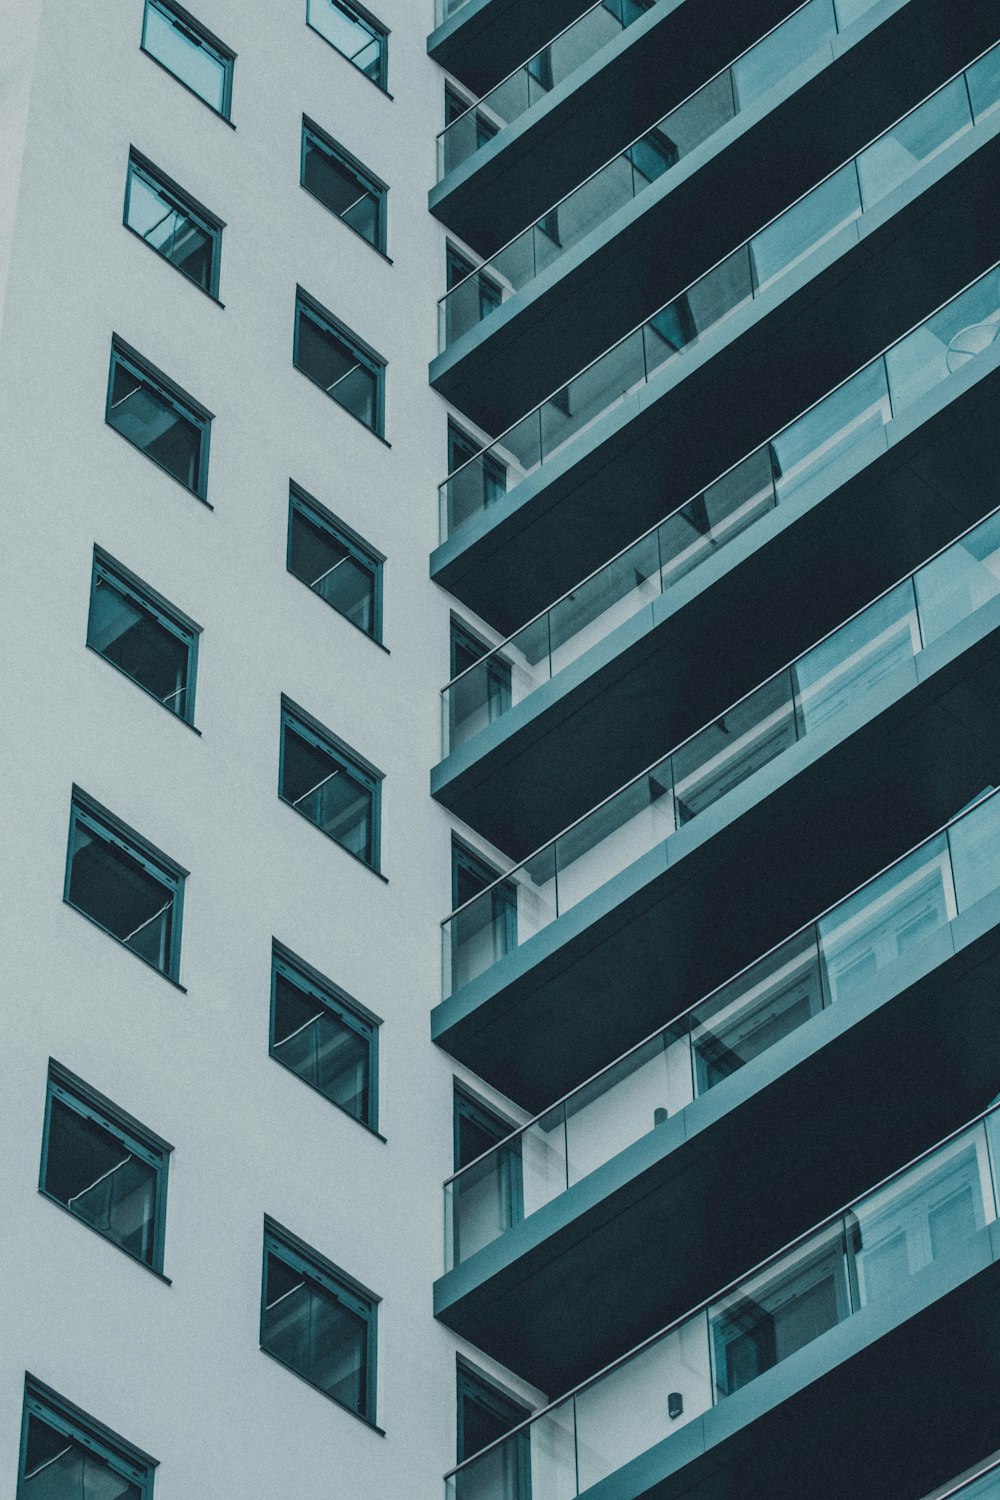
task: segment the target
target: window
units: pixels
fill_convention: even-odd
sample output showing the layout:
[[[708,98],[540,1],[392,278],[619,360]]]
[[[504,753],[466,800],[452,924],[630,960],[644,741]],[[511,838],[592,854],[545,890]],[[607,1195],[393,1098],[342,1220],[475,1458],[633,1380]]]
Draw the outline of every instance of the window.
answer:
[[[82,1497],[108,1496],[118,1500],[152,1500],[155,1461],[37,1381],[28,1376],[25,1387],[17,1500],[78,1500]]]
[[[230,118],[234,55],[184,10],[163,0],[146,0],[141,45],[143,50],[224,118]]]
[[[449,531],[456,529],[462,524],[499,501],[507,492],[507,470],[502,461],[489,451],[481,451],[477,443],[449,420],[448,429],[448,459],[449,479],[447,485]]]
[[[377,1132],[378,1099],[377,1068],[378,1020],[311,968],[276,944],[272,956],[270,1055],[352,1117]]]
[[[107,423],[199,498],[205,499],[211,415],[120,341],[115,338],[112,348],[106,414]]]
[[[490,655],[488,663],[477,671],[467,670],[489,653],[489,648],[453,616],[451,626],[450,674],[454,685],[448,695],[450,722],[450,744],[456,744],[470,738],[509,710],[511,703],[511,663],[498,654]]]
[[[376,1327],[378,1299],[320,1254],[266,1218],[260,1344],[263,1349],[335,1401],[368,1422],[375,1425]]]
[[[452,841],[452,910],[459,913],[449,923],[451,931],[453,988],[458,988],[491,966],[517,946],[517,891],[512,881],[496,881],[500,873],[462,843]],[[488,887],[492,887],[489,897],[475,902],[464,911],[458,911]]]
[[[127,177],[124,213],[124,224],[204,291],[217,299],[218,289],[222,225],[148,162],[132,150],[130,156]]]
[[[531,1415],[531,1411],[459,1358],[457,1365],[457,1462],[462,1463],[505,1435]],[[476,1486],[485,1494],[501,1496],[506,1500],[530,1500],[530,1438],[527,1430],[515,1441],[505,1445],[475,1469]]]
[[[71,808],[67,869],[64,897],[67,902],[152,966],[176,981],[179,964],[183,889],[187,873],[75,788]]]
[[[382,555],[373,551],[349,529],[303,492],[292,486],[290,491],[287,563],[288,570],[373,640],[382,641]]]
[[[455,1265],[467,1259],[524,1218],[521,1138],[517,1136],[501,1150],[492,1149],[508,1137],[514,1127],[489,1107],[456,1084],[454,1098],[454,1171],[471,1168],[455,1180],[453,1190],[453,1228]],[[470,1165],[482,1157],[478,1165]]]
[[[293,361],[296,367],[317,384],[339,404],[381,437],[383,428],[384,378],[385,360],[365,346],[331,314],[300,292],[297,296]]]
[[[480,270],[471,284],[475,286],[478,298],[478,320],[481,321],[502,303],[502,290],[499,284]],[[456,285],[473,275],[477,268],[466,257],[449,245],[447,249],[446,270],[447,290],[452,291]]]
[[[283,700],[282,709],[279,796],[354,856],[377,871],[379,863],[381,773],[361,761],[314,720]]]
[[[500,126],[477,108],[473,112],[473,101],[467,100],[450,86],[445,84],[445,123],[446,129],[465,115],[467,124],[462,127],[463,133],[468,134],[466,126],[474,127],[474,150],[479,150],[498,134]],[[462,155],[462,161],[473,152],[468,149],[468,142],[463,142],[466,148]],[[460,163],[446,163],[446,167],[450,165],[456,165]]]
[[[87,638],[88,645],[168,709],[189,724],[193,722],[198,628],[100,550],[95,548]]]
[[[382,89],[387,89],[387,30],[361,7],[346,0],[307,0],[307,24],[325,38],[349,61]]]
[[[386,246],[386,186],[358,163],[354,158],[310,121],[303,118],[300,184],[347,225],[384,254]]]
[[[41,1192],[146,1265],[162,1274],[169,1146],[55,1064],[50,1062],[39,1187]]]

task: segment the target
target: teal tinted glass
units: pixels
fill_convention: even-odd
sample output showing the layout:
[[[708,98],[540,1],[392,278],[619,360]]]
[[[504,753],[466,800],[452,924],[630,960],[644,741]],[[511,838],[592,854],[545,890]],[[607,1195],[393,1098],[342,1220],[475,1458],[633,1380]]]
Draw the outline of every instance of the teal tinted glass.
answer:
[[[162,0],[147,0],[143,28],[143,47],[189,88],[219,113],[228,117],[229,111],[233,57],[220,48],[183,15],[175,11]]]

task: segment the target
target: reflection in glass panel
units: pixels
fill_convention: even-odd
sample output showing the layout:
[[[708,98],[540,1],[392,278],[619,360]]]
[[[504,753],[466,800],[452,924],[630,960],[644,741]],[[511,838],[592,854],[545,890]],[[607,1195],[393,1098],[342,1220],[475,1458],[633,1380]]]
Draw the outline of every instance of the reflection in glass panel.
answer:
[[[994,48],[967,71],[968,87],[973,109],[977,121],[986,117],[1000,106],[1000,46]]]
[[[187,206],[149,171],[131,161],[129,166],[125,223],[160,254],[204,290],[214,294],[217,277],[216,256],[218,233],[199,220]]]
[[[228,99],[233,60],[231,55],[224,54],[186,20],[172,11],[164,0],[147,0],[143,34],[143,47],[215,110],[228,116]]]
[[[154,875],[144,862],[101,833],[97,825],[84,820],[77,812],[73,823],[67,900],[148,962],[165,972],[169,968],[174,890]]]
[[[381,86],[385,87],[385,63],[386,35],[377,26],[344,0],[308,0],[307,15],[308,23],[322,35],[345,57],[368,77]]]
[[[157,613],[143,604],[134,592],[117,583],[112,574],[96,565],[86,643],[111,662],[172,712],[185,719],[190,719],[187,686],[192,642],[165,626]]]
[[[932,159],[972,125],[964,77],[960,77],[945,86],[858,156],[857,165],[864,205],[867,209],[907,179],[916,169]]]
[[[261,1332],[261,1346],[349,1409],[364,1415],[366,1403],[368,1326],[366,1320],[344,1304],[330,1290],[311,1280],[305,1273],[288,1264],[272,1252],[267,1255],[264,1311]]]
[[[151,1165],[136,1155],[123,1141],[93,1120],[85,1117],[58,1098],[50,1098],[49,1130],[43,1184],[45,1191],[109,1239],[148,1264],[153,1264],[156,1173]]]
[[[925,646],[930,644],[1000,594],[1000,515],[985,521],[915,574],[915,585]]]
[[[751,245],[756,289],[760,291],[792,268],[835,234],[841,227],[859,217],[862,211],[854,168],[849,164],[810,193],[752,239]]]
[[[17,1495],[27,1500],[143,1500],[143,1490],[111,1466],[103,1457],[32,1413],[28,1417],[24,1466]]]
[[[368,635],[378,639],[377,593],[380,564],[374,559],[363,555],[356,544],[349,545],[335,530],[333,526],[293,494],[291,498],[287,562],[290,571],[335,609]]]
[[[952,825],[949,831],[955,886],[959,910],[966,911],[977,901],[997,890],[1000,885],[1000,860],[996,857],[1000,844],[1000,797],[994,796]]]
[[[797,661],[793,667],[801,726],[804,732],[812,732],[846,710],[850,712],[861,699],[900,664],[912,661],[922,647],[912,584],[906,581],[832,634]]]
[[[116,350],[112,355],[113,369],[106,413],[107,422],[132,444],[144,452],[186,487],[196,493],[201,494],[201,457],[206,425],[192,413],[186,413],[135,366],[126,363]]]
[[[883,366],[879,362],[861,370],[837,390],[826,397],[773,439],[770,444],[775,481],[780,499],[786,499],[800,483],[813,478],[869,433],[883,428],[892,415]]]
[[[756,43],[745,56],[737,60],[731,68],[733,88],[737,109],[745,109],[801,62],[808,58],[837,29],[832,0],[811,0],[798,13],[791,16],[771,34]]]
[[[381,369],[341,332],[300,301],[297,305],[295,355],[295,365],[342,406],[374,431],[380,426],[379,398]]]
[[[840,1223],[781,1260],[712,1309],[711,1320],[716,1384],[719,1397],[730,1395],[846,1318],[851,1313],[845,1262],[843,1232]]]
[[[930,391],[949,375],[960,370],[994,345],[1000,326],[1000,268],[994,268],[887,352],[885,359],[894,410],[897,414]]]
[[[798,736],[790,674],[783,673],[767,683],[677,750],[672,756],[678,823],[684,824],[795,742]]]
[[[383,248],[383,224],[384,190],[367,177],[328,141],[311,128],[303,127],[302,185],[326,207],[377,248]]]
[[[952,1253],[995,1216],[984,1134],[980,1126],[855,1207],[852,1235],[860,1300],[863,1306],[894,1290],[926,1266]]]
[[[834,909],[817,923],[831,1000],[840,1001],[858,994],[880,973],[956,917],[958,910],[945,836],[938,836]]]
[[[326,834],[368,864],[374,865],[374,786],[360,779],[360,773],[286,720],[283,725],[280,795]]]
[[[274,979],[274,1000],[271,1047],[273,1055],[301,1078],[356,1119],[371,1123],[370,1078],[371,1039],[362,1022],[349,1022],[345,1015],[324,1002],[313,990],[297,985],[286,973],[276,972]]]

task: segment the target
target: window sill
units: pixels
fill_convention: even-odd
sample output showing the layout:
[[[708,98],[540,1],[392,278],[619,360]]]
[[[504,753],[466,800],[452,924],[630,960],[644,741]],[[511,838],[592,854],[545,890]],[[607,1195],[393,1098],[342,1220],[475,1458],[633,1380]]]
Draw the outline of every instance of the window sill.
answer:
[[[374,1433],[382,1437],[386,1436],[385,1430],[372,1420],[356,1411],[322,1389],[301,1372],[262,1345],[258,1345],[261,1352],[283,1369],[297,1378],[305,1384],[313,1391],[352,1417]]]
[[[115,943],[118,948],[128,952],[148,969],[158,975],[169,984],[183,994],[188,994],[187,988],[176,979],[154,965],[130,948],[100,923],[70,901],[65,895],[62,899],[65,906]]]
[[[144,697],[155,703],[166,712],[169,718],[182,724],[197,736],[202,738],[202,731],[194,724],[168,709],[157,697],[115,663],[111,661],[93,646],[89,642],[85,642],[86,649],[142,693]]]
[[[341,843],[317,824],[279,792],[279,801],[290,809],[305,822],[371,874],[388,886],[388,878],[368,862]]]
[[[208,101],[144,46],[140,45],[140,51],[168,76],[205,107],[219,120],[233,130],[237,129],[234,122],[226,115],[219,110]]]
[[[172,1286],[171,1279],[130,1251],[109,1238],[41,1187],[37,1190],[42,1199],[60,1210],[76,1223],[91,1231],[102,1241],[166,1285]]]

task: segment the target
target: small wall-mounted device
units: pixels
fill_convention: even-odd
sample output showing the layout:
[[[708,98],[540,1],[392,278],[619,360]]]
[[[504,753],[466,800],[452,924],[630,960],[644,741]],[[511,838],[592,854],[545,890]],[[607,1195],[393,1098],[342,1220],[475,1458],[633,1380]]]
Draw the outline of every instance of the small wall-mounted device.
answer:
[[[671,1392],[668,1396],[668,1415],[671,1420],[677,1419],[683,1412],[683,1395],[679,1392]]]
[[[669,1117],[667,1107],[654,1107],[654,1128],[665,1123]]]

